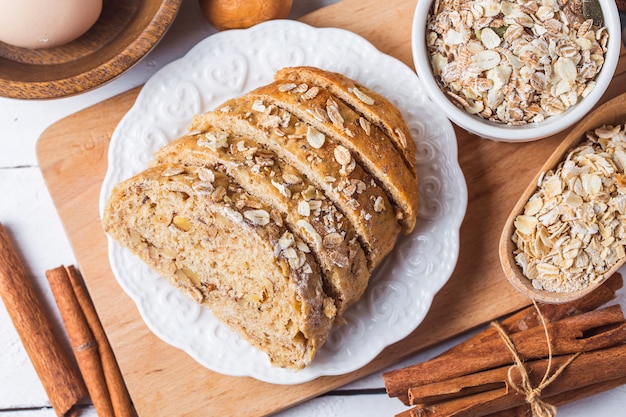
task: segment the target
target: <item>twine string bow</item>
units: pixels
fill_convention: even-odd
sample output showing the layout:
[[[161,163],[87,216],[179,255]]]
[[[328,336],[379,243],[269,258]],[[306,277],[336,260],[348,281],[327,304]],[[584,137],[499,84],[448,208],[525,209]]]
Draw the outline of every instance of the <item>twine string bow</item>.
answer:
[[[515,362],[508,370],[508,383],[519,393],[524,395],[526,401],[530,406],[533,417],[554,417],[557,413],[557,408],[541,399],[541,392],[555,380],[565,369],[580,353],[579,352],[572,356],[550,376],[552,360],[552,352],[551,341],[545,320],[536,302],[533,299],[533,303],[540,319],[545,333],[548,350],[548,363],[545,374],[537,387],[533,387],[530,378],[521,358],[508,334],[497,321],[491,323],[496,329],[509,350],[512,354]],[[514,368],[518,370],[521,380],[518,385],[513,378],[513,372]]]

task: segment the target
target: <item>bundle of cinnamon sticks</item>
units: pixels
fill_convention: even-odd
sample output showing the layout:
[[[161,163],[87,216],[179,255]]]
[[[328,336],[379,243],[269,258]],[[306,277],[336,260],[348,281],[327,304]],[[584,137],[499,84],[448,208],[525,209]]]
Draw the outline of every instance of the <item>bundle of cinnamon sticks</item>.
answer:
[[[532,407],[555,407],[626,383],[626,321],[619,305],[602,307],[615,298],[615,293],[623,284],[622,277],[617,273],[602,286],[584,298],[565,304],[535,304],[504,319],[433,359],[383,374],[386,389],[389,396],[398,398],[410,407],[396,417],[491,416],[521,417],[533,415]]]

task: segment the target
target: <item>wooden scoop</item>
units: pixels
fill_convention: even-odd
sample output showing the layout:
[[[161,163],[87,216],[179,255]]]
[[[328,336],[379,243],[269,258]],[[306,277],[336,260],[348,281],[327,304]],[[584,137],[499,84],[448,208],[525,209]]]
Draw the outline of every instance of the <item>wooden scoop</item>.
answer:
[[[514,222],[516,217],[523,212],[525,204],[536,190],[539,177],[545,172],[556,167],[570,150],[580,144],[585,138],[585,133],[606,124],[616,125],[626,123],[626,94],[622,94],[599,107],[588,115],[571,130],[540,170],[521,196],[512,211],[507,220],[499,242],[499,254],[503,270],[510,283],[518,290],[532,299],[540,302],[553,304],[569,302],[581,298],[596,288],[621,267],[625,263],[626,259],[622,259],[613,267],[605,273],[602,280],[581,290],[569,292],[553,292],[535,289],[531,281],[522,274],[522,269],[516,264],[513,253],[516,248],[511,238],[514,231]]]

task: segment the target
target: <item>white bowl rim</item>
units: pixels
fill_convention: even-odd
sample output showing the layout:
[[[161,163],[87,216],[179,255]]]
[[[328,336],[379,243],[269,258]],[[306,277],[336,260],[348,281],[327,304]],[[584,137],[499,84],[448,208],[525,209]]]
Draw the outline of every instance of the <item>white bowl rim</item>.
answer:
[[[619,60],[621,44],[621,28],[617,6],[614,0],[599,0],[603,12],[604,24],[610,34],[604,63],[600,73],[595,77],[596,85],[590,94],[560,115],[552,116],[539,123],[530,123],[525,125],[513,126],[492,122],[470,114],[454,105],[450,99],[441,91],[432,73],[426,48],[418,46],[426,44],[425,34],[425,26],[430,7],[434,0],[419,0],[415,10],[412,27],[412,54],[417,75],[422,79],[424,87],[431,100],[446,113],[450,120],[471,133],[484,138],[505,142],[523,142],[536,140],[548,137],[560,132],[575,124],[587,114],[597,103],[606,91],[613,77]]]

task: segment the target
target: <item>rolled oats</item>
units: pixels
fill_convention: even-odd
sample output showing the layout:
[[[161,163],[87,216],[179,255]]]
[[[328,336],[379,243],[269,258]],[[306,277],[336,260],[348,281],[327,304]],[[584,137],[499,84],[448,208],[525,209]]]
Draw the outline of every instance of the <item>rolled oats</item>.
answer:
[[[280,250],[284,250],[288,248],[293,244],[295,240],[293,235],[290,231],[285,231],[281,237],[279,238],[278,245]]]
[[[370,136],[371,130],[371,124],[368,120],[363,117],[360,117],[359,120],[359,124],[362,129],[363,129],[367,136]]]
[[[512,239],[516,246],[514,253],[517,263],[535,288],[556,292],[567,292],[581,289],[600,280],[607,271],[626,256],[624,249],[626,242],[626,177],[624,172],[626,160],[626,126],[603,126],[587,133],[587,140],[569,153],[555,170],[545,172],[538,182],[538,188],[525,205],[523,213],[517,216],[514,222],[515,229]]]
[[[338,145],[334,148],[334,152],[333,150],[335,160],[341,165],[344,166],[349,165],[352,160],[352,156],[350,152],[347,148],[342,145]]]
[[[363,92],[358,89],[357,87],[352,87],[351,91],[358,99],[364,103],[369,105],[373,105],[375,102],[375,100]]]
[[[344,240],[344,238],[341,234],[334,232],[330,233],[323,238],[323,246],[326,248],[335,248],[340,246]]]
[[[301,184],[303,181],[301,177],[295,174],[291,173],[283,173],[282,176],[285,182],[288,184],[292,185],[297,184]]]
[[[265,226],[265,225],[269,224],[270,220],[270,216],[268,212],[262,209],[255,209],[253,210],[249,210],[245,211],[243,215],[247,219],[255,225]]]
[[[170,167],[162,171],[162,176],[167,177],[169,177],[179,175],[185,172],[185,168],[181,167]]]
[[[332,123],[343,130],[344,120],[339,110],[338,104],[333,100],[329,99],[326,104],[327,104],[326,108],[326,112]]]
[[[306,135],[307,141],[313,148],[319,149],[324,145],[325,141],[325,135],[309,125]]]
[[[595,26],[593,19],[585,19],[582,14],[582,0],[521,0],[517,1],[473,0],[436,0],[427,21],[427,47],[434,75],[443,90],[457,106],[494,122],[516,125],[542,121],[550,116],[560,114],[588,95],[595,85],[594,79],[602,68],[608,37],[607,28]]]
[[[374,208],[375,212],[379,213],[385,210],[385,206],[382,197],[378,196],[374,202]]]
[[[286,84],[281,84],[278,88],[279,91],[282,92],[286,92],[294,90],[297,86],[297,84],[293,83],[284,83]]]
[[[306,201],[300,201],[299,200],[297,210],[298,208],[298,214],[299,214],[306,217],[310,216],[311,212],[310,204]]]
[[[260,100],[255,100],[251,107],[253,111],[260,112],[262,113],[266,111],[266,107],[262,100],[258,99]]]
[[[315,243],[315,244],[318,249],[322,247],[322,238],[312,225],[306,220],[301,219],[296,222],[297,226],[306,232]]]
[[[318,95],[320,90],[319,87],[315,86],[314,86],[304,93],[303,93],[301,97],[305,100],[309,100],[314,98]]]
[[[218,148],[228,147],[228,134],[225,132],[217,131],[215,132],[207,132],[202,139],[202,137],[197,140],[197,145],[207,147],[216,152]]]

